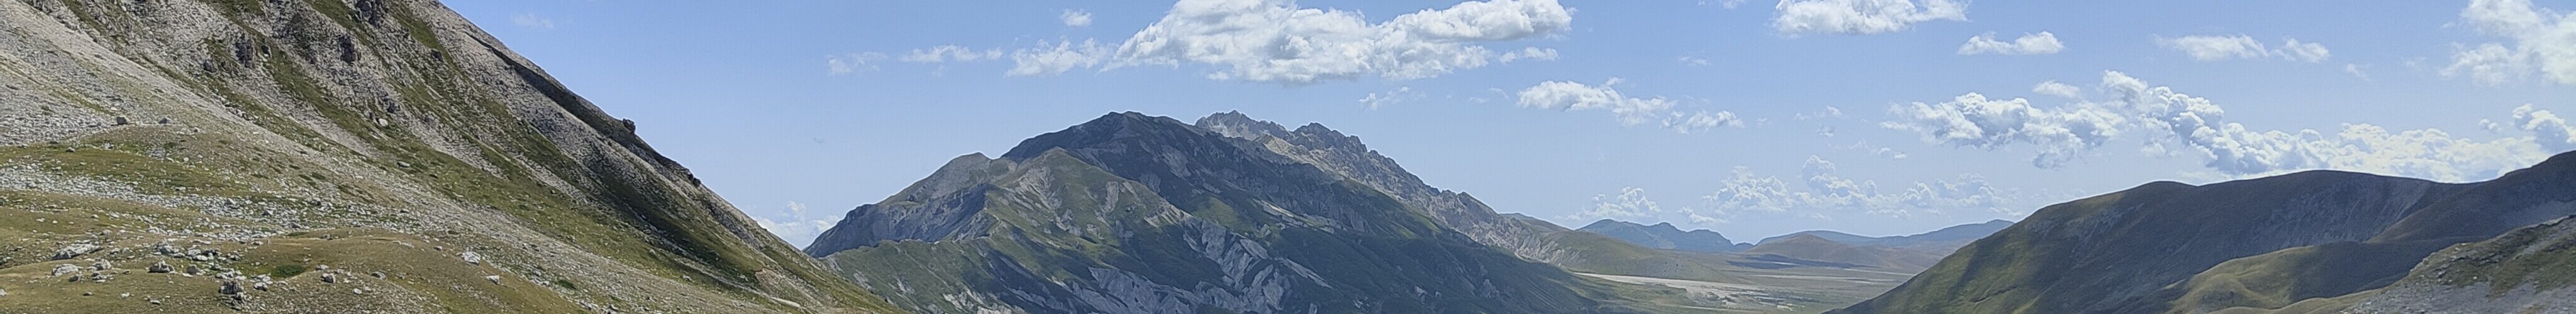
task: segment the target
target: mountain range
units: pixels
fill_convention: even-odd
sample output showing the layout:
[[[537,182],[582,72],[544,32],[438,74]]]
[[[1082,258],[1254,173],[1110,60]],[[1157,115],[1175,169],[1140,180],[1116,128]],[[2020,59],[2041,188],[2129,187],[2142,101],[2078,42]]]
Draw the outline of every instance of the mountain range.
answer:
[[[2568,307],[2570,302],[2545,297],[2565,294],[2562,257],[2564,228],[2547,223],[2576,212],[2576,152],[2483,182],[2449,183],[2335,171],[2314,171],[2197,186],[2165,181],[2043,208],[2021,222],[1961,248],[1900,287],[1837,313],[2075,313],[2332,312],[2341,310],[2393,309],[2399,312],[2521,312]]]
[[[2482,182],[2451,183],[2337,171],[2312,171],[2202,185],[2160,182],[2040,208],[2019,222],[1997,220],[1890,238],[1811,230],[1739,244],[1713,231],[1602,220],[1578,230],[1490,207],[1468,193],[1435,188],[1354,137],[1315,123],[1292,128],[1229,111],[1188,122],[1126,111],[1026,139],[998,155],[966,154],[877,202],[856,206],[807,248],[788,246],[642,139],[637,123],[610,115],[442,4],[427,0],[0,0],[0,218],[0,313],[91,313],[533,312],[542,313],[2142,313],[2572,313],[2576,304],[2576,152]]]
[[[1646,225],[1610,219],[1603,219],[1576,230],[1604,235],[1644,247],[1659,249],[1702,252],[1738,252],[1754,247],[1748,243],[1735,243],[1719,233],[1704,229],[1683,231],[1668,222]]]
[[[1667,222],[1647,225],[1604,218],[1577,230],[1608,236],[1643,247],[1666,250],[1713,253],[1741,253],[1743,258],[1814,266],[1863,267],[1907,273],[1923,270],[1961,246],[2011,225],[2011,221],[1998,220],[1949,227],[1921,234],[1883,237],[1870,237],[1825,230],[1804,231],[1766,238],[1758,243],[1733,243],[1717,232],[1703,229],[1683,231]]]

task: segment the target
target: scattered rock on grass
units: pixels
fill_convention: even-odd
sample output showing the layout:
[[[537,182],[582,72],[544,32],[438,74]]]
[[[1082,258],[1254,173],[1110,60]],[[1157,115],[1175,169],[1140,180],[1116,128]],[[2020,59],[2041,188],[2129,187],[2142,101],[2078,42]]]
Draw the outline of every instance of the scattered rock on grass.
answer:
[[[87,243],[76,243],[57,249],[51,257],[51,260],[60,260],[71,259],[97,251],[101,249],[99,246]]]

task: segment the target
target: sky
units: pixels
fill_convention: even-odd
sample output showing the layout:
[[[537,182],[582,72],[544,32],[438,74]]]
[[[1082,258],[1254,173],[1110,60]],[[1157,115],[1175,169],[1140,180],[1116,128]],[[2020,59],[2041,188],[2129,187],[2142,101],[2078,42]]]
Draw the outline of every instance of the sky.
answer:
[[[893,194],[957,155],[1004,152],[1021,140],[1115,112],[1134,111],[1186,120],[1230,110],[1291,126],[1317,122],[1357,137],[1436,187],[1467,192],[1497,209],[1577,227],[1605,218],[1715,230],[1742,241],[1808,229],[1894,236],[1995,219],[2016,220],[2044,206],[2163,180],[2200,184],[2327,168],[2459,183],[2487,179],[2576,148],[2576,133],[2558,113],[2576,109],[2576,0],[2346,1],[1978,1],[1934,0],[1634,1],[1540,0],[1432,1],[1223,0],[1137,1],[779,1],[453,0],[446,4],[613,115],[638,121],[639,133],[773,232],[801,247],[852,208]]]

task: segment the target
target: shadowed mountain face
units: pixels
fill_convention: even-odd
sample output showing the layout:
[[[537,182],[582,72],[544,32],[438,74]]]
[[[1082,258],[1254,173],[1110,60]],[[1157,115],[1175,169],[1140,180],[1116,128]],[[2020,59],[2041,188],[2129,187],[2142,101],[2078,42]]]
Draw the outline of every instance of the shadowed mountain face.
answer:
[[[1237,138],[1163,117],[1119,113],[1027,140],[998,158],[973,155],[958,158],[924,180],[879,203],[858,207],[806,249],[874,291],[895,297],[895,303],[920,312],[951,313],[991,311],[1147,313],[1228,312],[1387,312],[1608,313],[1665,311],[1628,298],[1632,295],[1671,295],[1679,292],[1584,278],[1551,266],[1522,260],[1445,226],[1428,211],[1354,178]]]
[[[1892,292],[1836,312],[1845,313],[1991,313],[1995,312],[2100,313],[2204,312],[2236,307],[2260,309],[2279,308],[2304,299],[2345,296],[2389,285],[2408,272],[2405,261],[2423,260],[2436,249],[2456,243],[2484,240],[2512,229],[2576,213],[2576,157],[2566,154],[2485,183],[2451,184],[2341,172],[2317,171],[2199,186],[2162,182],[2044,208],[2024,221],[1968,245]]]
[[[1577,230],[1607,236],[1650,248],[1700,252],[1738,252],[1752,247],[1752,245],[1735,243],[1716,232],[1703,229],[1684,232],[1669,223],[1659,223],[1651,226],[1609,219],[1602,219]]]
[[[636,135],[636,124],[610,116],[438,2],[406,0],[116,1],[110,0],[0,1],[0,122],[0,221],[0,277],[11,278],[0,313],[215,311],[276,312],[676,312],[720,313],[897,311],[761,229]],[[81,297],[92,292],[131,291],[136,298]]]

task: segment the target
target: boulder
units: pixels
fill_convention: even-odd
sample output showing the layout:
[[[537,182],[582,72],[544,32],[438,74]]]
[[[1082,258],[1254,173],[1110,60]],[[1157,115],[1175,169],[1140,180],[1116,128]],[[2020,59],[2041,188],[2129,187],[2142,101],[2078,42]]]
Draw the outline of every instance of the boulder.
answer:
[[[87,243],[74,243],[57,249],[51,257],[51,260],[64,260],[74,258],[101,250],[103,247]]]

